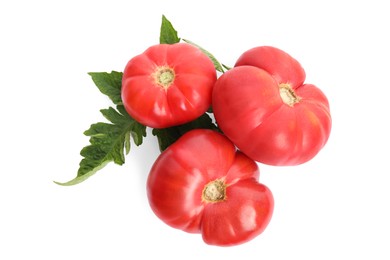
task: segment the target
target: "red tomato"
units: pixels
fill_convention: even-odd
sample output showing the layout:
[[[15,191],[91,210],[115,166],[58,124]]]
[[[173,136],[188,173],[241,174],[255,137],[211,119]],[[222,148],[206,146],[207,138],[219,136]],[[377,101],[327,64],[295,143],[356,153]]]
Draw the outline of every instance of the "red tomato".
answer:
[[[179,43],[171,45],[163,44],[156,45],[149,48],[143,53],[131,59],[128,63],[124,71],[122,82],[122,98],[125,109],[134,119],[143,124],[155,128],[163,128],[186,123],[195,119],[203,114],[211,106],[211,98],[212,88],[216,80],[216,71],[212,62],[201,50],[187,43]]]
[[[250,240],[261,233],[265,229],[271,218],[274,202],[271,192],[265,185],[258,183],[259,171],[257,164],[242,153],[237,151],[233,143],[223,135],[211,130],[202,129],[190,130],[163,152],[157,159],[151,170],[147,182],[148,199],[152,209],[159,218],[172,227],[192,233],[202,233],[203,239],[207,244],[223,246],[228,246],[240,244]]]
[[[213,90],[213,110],[218,125],[227,137],[233,141],[240,150],[256,161],[271,165],[297,165],[309,161],[319,152],[326,143],[329,137],[331,129],[331,118],[328,100],[322,91],[312,84],[304,84],[305,73],[299,63],[288,54],[278,49],[271,47],[259,47],[248,51],[239,58],[235,67],[224,74],[217,81]]]

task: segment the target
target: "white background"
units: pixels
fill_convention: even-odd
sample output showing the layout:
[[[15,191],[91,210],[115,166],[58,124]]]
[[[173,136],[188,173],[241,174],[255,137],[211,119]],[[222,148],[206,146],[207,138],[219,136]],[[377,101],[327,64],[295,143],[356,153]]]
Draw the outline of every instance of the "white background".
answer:
[[[1,113],[0,144],[0,259],[149,259],[157,255],[162,259],[349,259],[390,259],[390,179],[389,160],[390,134],[389,119],[390,69],[389,10],[386,1],[216,1],[31,1],[15,1],[0,2],[0,109]],[[241,53],[254,46],[271,45],[283,49],[301,62],[307,73],[307,82],[315,84],[325,92],[330,101],[333,124],[330,140],[317,157],[304,165],[293,167],[273,167],[260,165],[261,181],[272,190],[275,198],[274,216],[265,232],[250,242],[236,247],[222,248],[204,244],[200,235],[188,234],[164,225],[150,210],[146,197],[145,184],[149,169],[159,153],[156,141],[151,132],[141,147],[133,146],[124,166],[111,164],[83,183],[72,187],[57,186],[53,181],[66,181],[75,177],[81,157],[79,151],[88,144],[88,138],[82,134],[92,123],[104,120],[99,110],[112,104],[94,85],[86,72],[122,71],[128,60],[158,42],[162,13],[171,21],[181,37],[194,41],[213,53],[223,63],[232,66]]]

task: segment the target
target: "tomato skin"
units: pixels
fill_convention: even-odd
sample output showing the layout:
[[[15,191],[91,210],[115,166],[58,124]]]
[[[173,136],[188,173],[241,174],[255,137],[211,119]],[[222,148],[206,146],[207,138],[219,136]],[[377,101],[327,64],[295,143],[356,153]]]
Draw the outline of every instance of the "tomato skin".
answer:
[[[271,165],[297,165],[309,161],[319,152],[326,143],[329,137],[331,128],[331,119],[328,100],[321,90],[311,84],[305,84],[298,86],[294,89],[295,95],[299,96],[299,102],[291,106],[284,102],[280,93],[280,85],[272,75],[265,70],[252,66],[241,65],[230,70],[218,79],[213,90],[213,110],[217,123],[226,136],[236,144],[239,149],[255,161]]]
[[[216,71],[212,62],[201,50],[187,43],[179,43],[175,44],[160,44],[149,47],[145,52],[131,59],[126,65],[123,76],[121,93],[124,106],[129,115],[142,124],[154,128],[163,128],[183,124],[195,119],[204,113],[211,106],[211,100],[212,88],[216,80]]]
[[[243,53],[238,59],[235,64],[235,67],[240,66],[248,65],[257,67],[262,69],[268,72],[279,83],[289,83],[293,89],[295,89],[303,84],[305,80],[306,75],[304,70],[298,61],[292,57],[287,53],[279,49],[272,46],[258,46],[260,47],[255,47]]]
[[[192,233],[202,233],[203,240],[208,244],[222,246],[229,246],[241,244],[252,239],[264,231],[271,218],[274,203],[271,191],[265,185],[258,183],[259,171],[257,164],[235,148],[234,144],[223,135],[212,130],[196,129],[188,132],[169,147],[158,157],[151,170],[147,182],[147,192],[150,205],[155,214],[168,225],[181,230]],[[216,180],[221,181],[226,185],[226,195],[223,200],[210,202],[206,200],[204,194],[205,187]]]

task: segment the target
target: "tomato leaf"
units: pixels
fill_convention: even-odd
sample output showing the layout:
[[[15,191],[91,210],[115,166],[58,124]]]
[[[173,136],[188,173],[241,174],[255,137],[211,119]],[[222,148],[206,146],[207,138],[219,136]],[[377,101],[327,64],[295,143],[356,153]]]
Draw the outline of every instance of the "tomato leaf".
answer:
[[[88,73],[92,78],[93,81],[100,91],[102,93],[106,95],[112,100],[114,104],[119,105],[123,104],[122,103],[121,96],[121,84],[123,73],[121,72],[112,71],[111,73],[103,72],[92,72]]]
[[[85,135],[90,137],[90,145],[83,148],[80,153],[84,158],[81,160],[76,178],[64,183],[54,182],[60,185],[67,186],[78,184],[91,176],[101,169],[108,163],[112,161],[119,165],[125,164],[125,153],[128,154],[130,150],[130,134],[133,138],[134,142],[137,146],[142,144],[143,139],[146,135],[146,127],[140,124],[130,117],[124,110],[123,106],[119,105],[116,109],[110,107],[107,109],[102,109],[101,112],[110,123],[103,123],[101,122],[91,125],[89,129],[84,132]]]
[[[189,131],[193,129],[210,129],[214,130],[219,131],[218,127],[214,124],[211,117],[206,113],[198,118],[188,123],[178,126],[160,129],[153,129],[152,132],[153,135],[157,136],[158,141],[160,150],[162,152],[172,144],[184,134]]]
[[[163,15],[162,18],[162,20],[160,32],[160,44],[172,44],[180,42],[180,38],[178,36],[177,32],[174,28],[169,20]]]
[[[220,62],[216,59],[214,55],[211,54],[211,53],[200,46],[196,44],[191,41],[186,39],[182,39],[183,41],[192,45],[198,48],[205,54],[210,58],[213,63],[216,70],[223,73],[224,71],[222,66]]]
[[[224,64],[221,64],[222,66],[225,70],[226,71],[230,70],[232,68]]]

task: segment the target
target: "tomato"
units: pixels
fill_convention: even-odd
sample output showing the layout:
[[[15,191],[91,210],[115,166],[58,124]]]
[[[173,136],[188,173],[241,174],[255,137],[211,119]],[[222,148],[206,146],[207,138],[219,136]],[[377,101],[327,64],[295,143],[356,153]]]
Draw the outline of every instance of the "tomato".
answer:
[[[172,227],[191,233],[201,233],[204,241],[208,244],[222,246],[228,246],[240,244],[250,240],[263,232],[271,218],[274,203],[271,191],[265,185],[258,183],[259,171],[256,163],[238,150],[230,140],[223,135],[212,130],[196,129],[188,132],[170,146],[158,157],[151,170],[147,182],[147,189],[148,199],[152,209],[159,218]]]
[[[211,100],[212,88],[216,80],[216,71],[212,62],[201,50],[187,43],[178,43],[173,45],[163,44],[155,45],[150,47],[143,53],[131,59],[126,65],[123,76],[121,93],[124,106],[129,115],[142,124],[155,128],[163,128],[183,124],[193,120],[202,115],[211,106]]]
[[[271,165],[297,165],[309,161],[323,148],[329,137],[331,129],[331,118],[328,100],[324,93],[318,88],[312,84],[304,84],[305,73],[299,62],[278,48],[264,46],[252,49],[244,53],[238,60],[234,68],[222,75],[217,81],[214,87],[212,101],[214,114],[218,125],[225,135],[233,141],[241,151],[256,161]]]

